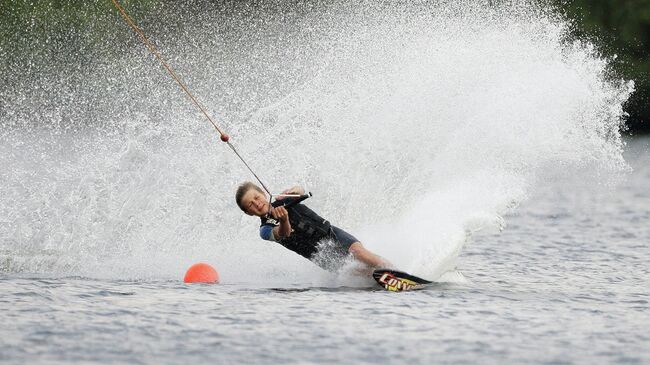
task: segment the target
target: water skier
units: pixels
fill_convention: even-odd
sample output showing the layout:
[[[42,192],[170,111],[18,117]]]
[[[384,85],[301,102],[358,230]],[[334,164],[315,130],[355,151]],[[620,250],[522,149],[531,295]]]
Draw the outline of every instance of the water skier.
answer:
[[[236,194],[236,201],[239,207],[248,215],[261,217],[260,232],[261,239],[277,242],[286,248],[299,254],[327,270],[335,270],[340,262],[349,255],[370,268],[388,268],[393,266],[384,259],[366,249],[354,236],[335,226],[301,203],[286,207],[281,206],[273,207],[270,203],[268,197],[260,187],[251,182],[245,182],[238,187]],[[283,194],[305,195],[305,190],[297,186],[284,191]],[[276,201],[281,200],[285,196],[277,196]],[[323,243],[331,241],[331,247]]]

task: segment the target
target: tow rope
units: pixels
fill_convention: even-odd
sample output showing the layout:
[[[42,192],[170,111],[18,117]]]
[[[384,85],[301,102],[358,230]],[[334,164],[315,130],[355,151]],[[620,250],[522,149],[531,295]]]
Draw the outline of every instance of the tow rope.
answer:
[[[128,24],[137,34],[149,50],[160,62],[193,103],[205,117],[213,126],[220,135],[221,141],[227,144],[269,195],[269,198],[272,199],[273,195],[233,145],[229,140],[230,136],[222,130],[208,113],[203,105],[198,100],[175,72],[163,58],[154,45],[146,36],[143,31],[139,28],[123,7],[119,3],[117,0],[111,0],[114,5]]]

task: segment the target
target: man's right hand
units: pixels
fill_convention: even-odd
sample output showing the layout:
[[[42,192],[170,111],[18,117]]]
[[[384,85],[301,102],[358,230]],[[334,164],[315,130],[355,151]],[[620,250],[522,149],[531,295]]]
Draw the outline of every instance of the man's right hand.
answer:
[[[271,215],[277,220],[284,222],[288,221],[289,216],[288,212],[285,207],[281,206],[279,207],[275,207],[271,209]]]
[[[282,206],[271,209],[271,214],[274,218],[280,222],[279,226],[274,228],[274,233],[275,237],[282,239],[289,236],[291,234],[292,230],[291,224],[289,220],[289,214],[286,208]]]

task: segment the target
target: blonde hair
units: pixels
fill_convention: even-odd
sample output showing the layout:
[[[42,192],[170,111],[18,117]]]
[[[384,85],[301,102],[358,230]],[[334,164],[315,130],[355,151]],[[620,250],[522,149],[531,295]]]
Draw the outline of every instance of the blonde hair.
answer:
[[[239,207],[242,211],[246,212],[245,208],[242,204],[242,200],[244,196],[249,190],[253,189],[263,194],[264,194],[264,191],[258,186],[252,182],[248,181],[239,185],[235,195],[236,202]]]

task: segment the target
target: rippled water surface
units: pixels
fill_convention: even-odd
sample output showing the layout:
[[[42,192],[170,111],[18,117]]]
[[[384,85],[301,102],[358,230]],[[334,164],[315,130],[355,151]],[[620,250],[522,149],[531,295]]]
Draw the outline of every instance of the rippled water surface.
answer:
[[[315,194],[306,204],[403,270],[440,282],[424,291],[387,293],[367,281],[328,273],[278,245],[259,240],[257,219],[242,214],[232,198],[239,183],[252,177],[238,159],[225,147],[119,15],[91,4],[77,28],[69,28],[56,11],[40,19],[42,4],[29,5],[35,15],[15,18],[20,32],[10,32],[11,57],[0,63],[0,150],[0,364],[70,363],[225,364],[341,363],[354,364],[650,363],[649,273],[650,163],[649,138],[622,140],[619,131],[634,81],[620,79],[598,44],[574,34],[574,21],[536,1],[490,2],[466,0],[372,2],[316,1],[303,2],[143,2],[140,10],[129,1],[126,8],[274,193],[297,183]],[[180,281],[186,268],[199,260],[213,264],[221,273],[221,285],[185,285]]]
[[[468,282],[439,283],[427,290],[397,294],[375,289],[372,285],[357,287],[315,287],[299,283],[275,287],[231,280],[220,285],[186,285],[179,281],[134,281],[97,280],[80,277],[59,278],[7,273],[0,277],[1,363],[245,363],[469,363],[529,363],[642,364],[650,362],[650,292],[648,288],[650,253],[650,193],[649,139],[628,140],[626,158],[635,170],[613,193],[552,187],[523,204],[500,235],[480,234],[463,250],[457,266]]]

